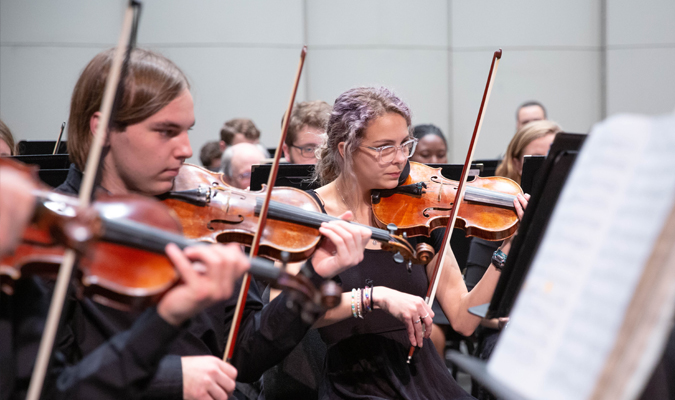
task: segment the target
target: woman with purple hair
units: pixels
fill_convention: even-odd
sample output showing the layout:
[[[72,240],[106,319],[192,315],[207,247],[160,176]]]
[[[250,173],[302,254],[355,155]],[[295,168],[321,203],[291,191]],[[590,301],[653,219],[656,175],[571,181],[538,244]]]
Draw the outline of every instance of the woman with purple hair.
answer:
[[[453,399],[470,398],[453,379],[429,339],[432,326],[433,311],[423,300],[431,272],[424,265],[414,265],[410,274],[402,264],[395,263],[391,254],[382,250],[379,244],[372,242],[366,248],[363,261],[355,267],[341,273],[335,278],[342,284],[343,294],[341,306],[327,312],[317,324],[328,347],[319,398],[360,398]],[[312,193],[327,214],[337,216],[350,209],[358,223],[373,226],[370,190],[396,187],[407,160],[415,152],[416,141],[411,134],[411,117],[408,105],[386,88],[359,87],[349,90],[337,98],[327,128],[327,141],[321,149],[315,176],[324,186]],[[452,256],[447,258],[439,285],[437,298],[455,330],[469,336],[480,323],[480,318],[470,315],[467,311],[469,307],[489,302],[500,273],[491,265],[480,283],[468,293],[456,260]],[[431,242],[438,251],[443,236],[441,228],[432,234]],[[405,363],[410,345],[418,347],[410,364]],[[411,240],[414,247],[417,238]]]

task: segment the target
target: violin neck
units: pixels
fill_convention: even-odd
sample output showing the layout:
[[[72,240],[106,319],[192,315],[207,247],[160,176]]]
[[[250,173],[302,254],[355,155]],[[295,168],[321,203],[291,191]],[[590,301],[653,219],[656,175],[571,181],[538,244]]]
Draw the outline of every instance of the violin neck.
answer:
[[[271,200],[269,204],[268,214],[268,218],[297,224],[318,229],[323,222],[329,222],[341,219],[336,217],[321,213],[305,210],[301,208]],[[377,228],[361,224],[352,221],[351,223],[368,228],[372,233],[372,239],[383,242],[388,242],[392,240],[391,236],[387,231]],[[255,210],[255,214],[258,215],[262,205],[261,199],[258,199]]]
[[[170,243],[175,243],[179,248],[183,249],[195,243],[194,242],[180,235],[162,230],[154,227],[133,221],[124,219],[113,219],[103,218],[102,238],[106,241],[153,252],[160,254],[165,254],[165,246]]]

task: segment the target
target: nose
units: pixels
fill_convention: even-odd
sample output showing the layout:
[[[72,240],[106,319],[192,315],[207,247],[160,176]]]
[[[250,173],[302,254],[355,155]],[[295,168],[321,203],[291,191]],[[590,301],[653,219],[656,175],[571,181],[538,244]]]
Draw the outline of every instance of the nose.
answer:
[[[184,160],[191,157],[193,155],[189,139],[188,133],[189,132],[185,131],[175,137],[176,141],[175,145],[176,145],[174,153],[175,158],[182,159]]]
[[[393,161],[391,162],[394,164],[401,164],[405,163],[408,157],[406,156],[408,155],[405,150],[400,149],[402,148],[398,148],[397,147],[395,156]]]

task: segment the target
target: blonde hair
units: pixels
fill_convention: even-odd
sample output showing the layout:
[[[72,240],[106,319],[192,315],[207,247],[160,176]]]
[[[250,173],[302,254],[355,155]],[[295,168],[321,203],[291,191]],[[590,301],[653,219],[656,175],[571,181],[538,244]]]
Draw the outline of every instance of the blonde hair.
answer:
[[[411,138],[411,114],[407,105],[389,89],[382,87],[358,87],[346,91],[337,98],[327,124],[326,141],[317,151],[318,157],[313,179],[324,185],[333,181],[342,174],[348,182],[357,179],[353,170],[352,154],[360,145],[369,124],[376,119],[388,113],[395,113],[400,115],[405,119]],[[356,202],[354,191],[343,186],[340,192],[346,195],[345,200],[349,206],[354,206]],[[344,151],[344,158],[339,151],[340,142],[345,142]]]
[[[127,126],[141,122],[159,111],[180,95],[184,90],[189,89],[189,84],[185,75],[174,63],[161,55],[147,50],[136,48],[132,51],[124,84],[124,94],[113,115],[110,126],[116,131],[124,131]],[[109,49],[95,56],[84,69],[75,86],[71,101],[68,129],[68,151],[72,162],[80,169],[84,169],[92,139],[90,124],[91,117],[100,109],[105,86],[115,49]]]
[[[1,119],[0,121],[0,139],[6,143],[10,149],[10,155],[14,156],[17,153],[14,138],[9,128]]]
[[[557,123],[546,120],[529,122],[516,132],[508,146],[504,157],[496,170],[495,175],[509,178],[520,184],[521,177],[514,163],[514,159],[519,159],[524,155],[523,152],[528,145],[535,140],[550,134],[557,134],[563,130]]]

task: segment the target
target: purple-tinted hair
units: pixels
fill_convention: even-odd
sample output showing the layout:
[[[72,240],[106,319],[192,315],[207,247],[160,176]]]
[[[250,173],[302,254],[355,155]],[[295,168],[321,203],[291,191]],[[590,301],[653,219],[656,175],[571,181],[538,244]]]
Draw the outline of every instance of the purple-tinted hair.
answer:
[[[335,101],[327,126],[327,139],[319,152],[319,158],[315,171],[314,180],[318,179],[323,185],[335,180],[340,174],[344,174],[348,181],[355,178],[352,168],[352,154],[360,145],[367,127],[375,119],[388,113],[395,113],[401,115],[405,120],[410,131],[411,124],[411,112],[406,103],[385,87],[358,87],[349,90],[340,95]],[[345,142],[345,158],[339,154],[338,146],[340,142]]]

